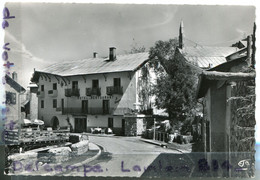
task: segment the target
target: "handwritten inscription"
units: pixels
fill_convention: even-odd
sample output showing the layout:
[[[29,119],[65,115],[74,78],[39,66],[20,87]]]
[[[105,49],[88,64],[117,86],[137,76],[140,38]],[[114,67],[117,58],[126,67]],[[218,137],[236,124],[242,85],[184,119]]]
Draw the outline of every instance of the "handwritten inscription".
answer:
[[[85,177],[87,174],[92,172],[96,173],[100,173],[105,172],[110,170],[106,168],[102,168],[100,164],[93,165],[83,164],[80,166],[70,165],[56,164],[58,165],[52,164],[44,164],[39,161],[27,163],[23,163],[22,161],[13,161],[11,167],[14,172],[24,172],[22,171],[31,172],[36,171],[50,173],[50,172],[57,173],[78,172],[82,172]],[[123,173],[143,172],[143,173],[147,172],[151,172],[180,173],[188,173],[192,172],[193,164],[165,164],[159,160],[157,164],[153,164],[146,166],[141,166],[137,164],[135,165],[130,165],[126,162],[122,160],[117,170]],[[197,171],[201,173],[206,173],[211,170],[216,171],[220,169],[228,171],[234,167],[227,161],[223,161],[219,166],[218,160],[212,160],[211,162],[212,166],[209,166],[209,164],[205,158],[203,158],[198,160],[197,165],[195,164]],[[238,163],[241,168],[242,163],[249,165],[248,161],[243,160]],[[242,169],[236,168],[235,171],[242,171]]]
[[[10,62],[8,59],[8,52],[12,51],[11,50],[10,46],[10,43],[8,42],[4,44],[3,49],[2,55],[2,59],[4,62],[3,66],[5,67],[5,74],[9,75],[10,73],[10,68],[14,66],[14,63]],[[4,29],[10,26],[8,20],[15,18],[15,16],[11,16],[10,13],[9,9],[6,6],[3,10],[3,17],[2,28]],[[2,121],[7,122],[7,116],[6,118],[8,111],[9,113],[9,108],[5,106],[1,111],[2,111]],[[14,126],[15,123],[11,120],[10,123],[6,124],[4,122],[4,126],[8,127],[9,130],[13,130]],[[4,143],[4,139],[5,135],[7,135],[8,132],[7,131],[3,131],[2,134],[2,138],[1,138]],[[2,77],[2,82],[4,86],[6,84],[6,80],[5,77],[6,76]],[[6,101],[3,101],[2,104],[6,104]],[[6,100],[6,96],[4,93],[4,97]]]

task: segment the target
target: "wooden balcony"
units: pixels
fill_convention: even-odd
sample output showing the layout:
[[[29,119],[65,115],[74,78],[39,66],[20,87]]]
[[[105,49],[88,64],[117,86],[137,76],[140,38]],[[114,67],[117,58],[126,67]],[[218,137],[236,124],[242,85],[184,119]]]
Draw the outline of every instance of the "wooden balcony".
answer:
[[[56,90],[49,90],[48,92],[48,96],[51,97],[57,97],[58,95],[58,91]]]
[[[38,91],[37,93],[37,97],[40,98],[44,98],[45,96],[45,91]]]
[[[96,95],[99,96],[101,95],[101,88],[86,88],[86,96]]]
[[[111,95],[115,94],[122,95],[123,93],[123,87],[121,86],[117,87],[113,86],[108,86],[107,89],[106,93],[107,91],[107,95]]]
[[[65,89],[65,96],[68,97],[73,97],[74,96],[79,97],[80,95],[80,90],[79,89],[75,89],[69,88],[70,89]]]

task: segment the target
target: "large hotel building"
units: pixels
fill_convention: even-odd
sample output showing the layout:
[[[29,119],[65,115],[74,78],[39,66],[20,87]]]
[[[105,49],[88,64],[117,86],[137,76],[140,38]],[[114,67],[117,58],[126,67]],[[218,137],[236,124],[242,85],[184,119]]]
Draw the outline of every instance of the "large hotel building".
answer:
[[[50,126],[54,128],[61,127],[72,126],[74,132],[91,132],[91,129],[98,127],[101,128],[111,128],[115,134],[122,135],[139,135],[145,128],[145,121],[152,116],[142,112],[151,112],[152,106],[151,98],[146,93],[147,98],[142,98],[140,94],[143,88],[148,88],[147,83],[143,83],[142,74],[144,72],[153,73],[148,66],[148,58],[149,54],[147,52],[141,53],[122,55],[116,55],[116,48],[113,47],[109,49],[109,56],[106,58],[98,58],[96,53],[93,54],[93,58],[59,63],[51,65],[41,70],[35,70],[31,81],[38,85],[38,118],[44,121],[46,126]]]

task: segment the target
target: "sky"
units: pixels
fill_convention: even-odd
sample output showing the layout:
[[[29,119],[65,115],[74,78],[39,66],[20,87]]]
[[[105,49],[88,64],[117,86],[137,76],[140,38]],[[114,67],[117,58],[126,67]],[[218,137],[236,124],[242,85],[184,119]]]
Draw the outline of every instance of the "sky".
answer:
[[[6,3],[11,15],[16,17],[9,21],[9,27],[5,29],[5,41],[10,43],[11,50],[8,57],[16,64],[12,69],[18,73],[18,80],[25,88],[28,84],[34,68],[39,69],[52,63],[73,60],[83,59],[92,57],[94,52],[98,52],[100,57],[108,56],[108,51],[109,47],[117,47],[117,54],[124,54],[130,51],[133,45],[144,46],[148,52],[157,40],[166,40],[177,37],[181,20],[184,22],[184,32],[186,38],[199,44],[213,46],[229,46],[247,35],[252,33],[253,24],[255,19],[255,7],[251,6],[229,6],[183,5],[155,5],[105,4],[61,3]]]

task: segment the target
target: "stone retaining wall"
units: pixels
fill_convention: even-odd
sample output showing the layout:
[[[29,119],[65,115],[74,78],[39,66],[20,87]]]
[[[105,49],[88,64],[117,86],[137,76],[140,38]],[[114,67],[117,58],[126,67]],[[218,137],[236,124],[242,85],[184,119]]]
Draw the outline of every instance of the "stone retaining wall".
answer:
[[[71,148],[73,155],[79,155],[83,154],[89,150],[89,142],[88,140],[84,140],[84,141],[79,142],[71,145]]]

